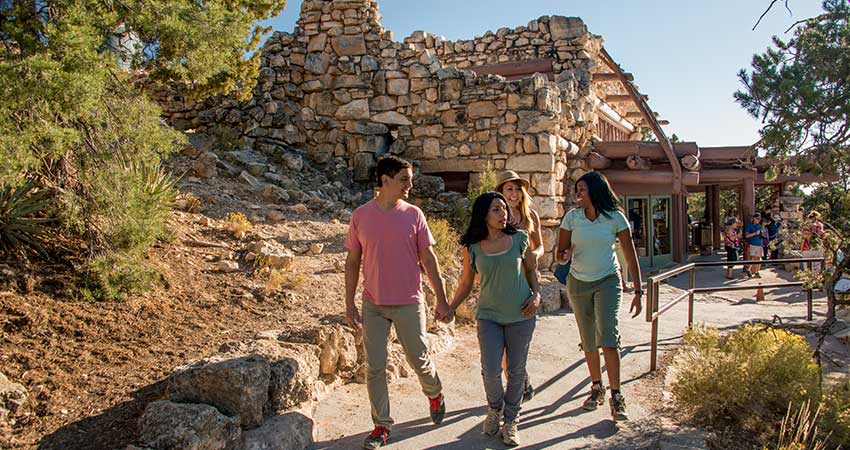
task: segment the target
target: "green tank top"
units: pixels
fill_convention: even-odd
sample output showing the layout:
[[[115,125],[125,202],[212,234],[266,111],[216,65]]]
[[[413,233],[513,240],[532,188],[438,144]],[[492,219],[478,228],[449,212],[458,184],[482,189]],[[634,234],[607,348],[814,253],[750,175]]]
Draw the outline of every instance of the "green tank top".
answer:
[[[529,239],[528,233],[519,230],[516,234],[510,236],[512,240],[512,244],[505,252],[489,255],[483,252],[479,243],[474,244],[469,247],[471,262],[473,270],[480,274],[480,295],[477,315],[478,319],[488,320],[504,324],[526,320],[532,318],[522,316],[521,312],[523,303],[531,296],[531,291],[524,273],[522,263]]]

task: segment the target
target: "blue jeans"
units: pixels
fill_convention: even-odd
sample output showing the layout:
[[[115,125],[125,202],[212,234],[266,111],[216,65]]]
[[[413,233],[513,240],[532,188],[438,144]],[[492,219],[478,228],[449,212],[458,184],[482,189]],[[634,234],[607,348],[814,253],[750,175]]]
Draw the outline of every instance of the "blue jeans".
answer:
[[[477,331],[480,349],[483,381],[488,405],[493,409],[503,410],[505,421],[513,421],[518,417],[521,405],[526,374],[526,363],[532,337],[536,324],[536,317],[521,321],[507,324],[481,319],[477,320]],[[506,391],[503,387],[501,362],[504,353],[507,361],[508,382]]]

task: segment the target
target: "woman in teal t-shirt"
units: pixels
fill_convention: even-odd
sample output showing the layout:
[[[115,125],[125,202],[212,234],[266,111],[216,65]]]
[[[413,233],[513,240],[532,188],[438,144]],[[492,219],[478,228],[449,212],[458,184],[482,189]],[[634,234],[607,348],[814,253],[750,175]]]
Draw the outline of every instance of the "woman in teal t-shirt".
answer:
[[[601,363],[598,349],[602,347],[612,395],[609,403],[614,420],[628,420],[624,399],[620,389],[620,367],[618,315],[623,290],[614,245],[619,240],[635,288],[630,310],[635,318],[641,311],[641,275],[628,221],[620,208],[616,195],[605,178],[597,172],[590,172],[579,178],[575,185],[578,207],[568,212],[562,221],[557,254],[558,260],[563,263],[572,257],[572,264],[567,280],[567,291],[569,300],[574,312],[592,384],[590,395],[583,404],[584,409],[593,410],[604,404],[605,389],[601,379]]]
[[[537,275],[537,260],[529,244],[529,237],[526,232],[517,230],[511,223],[510,209],[505,198],[497,192],[487,192],[478,197],[473,205],[470,223],[461,240],[464,250],[462,275],[450,305],[453,311],[468,297],[475,281],[475,273],[479,274],[481,284],[477,317],[477,330],[481,356],[482,374],[489,411],[483,425],[484,432],[492,436],[501,431],[503,442],[508,445],[519,445],[517,425],[525,381],[527,356],[536,322],[536,314],[540,299]],[[504,353],[507,360],[507,390],[503,386],[501,362]]]

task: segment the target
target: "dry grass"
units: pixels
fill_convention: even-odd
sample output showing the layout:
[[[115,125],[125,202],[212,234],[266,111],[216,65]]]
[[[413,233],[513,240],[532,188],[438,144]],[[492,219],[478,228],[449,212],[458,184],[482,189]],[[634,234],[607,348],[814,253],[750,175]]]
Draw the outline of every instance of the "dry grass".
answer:
[[[252,225],[251,223],[244,214],[237,212],[230,212],[225,219],[225,229],[229,231],[236,239],[240,239],[244,238],[248,231],[252,230]]]

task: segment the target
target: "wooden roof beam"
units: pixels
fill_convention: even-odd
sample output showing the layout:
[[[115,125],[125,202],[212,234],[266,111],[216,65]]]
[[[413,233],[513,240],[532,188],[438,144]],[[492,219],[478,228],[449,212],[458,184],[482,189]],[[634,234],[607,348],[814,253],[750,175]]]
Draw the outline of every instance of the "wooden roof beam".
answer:
[[[607,82],[618,81],[621,79],[617,73],[609,72],[601,72],[599,73],[592,74],[592,82]],[[631,73],[625,73],[624,75],[628,81],[632,81],[635,79]]]
[[[604,101],[607,103],[614,103],[633,102],[631,95],[622,95],[614,94],[612,95],[607,95]],[[648,100],[648,95],[642,95],[643,100]]]

